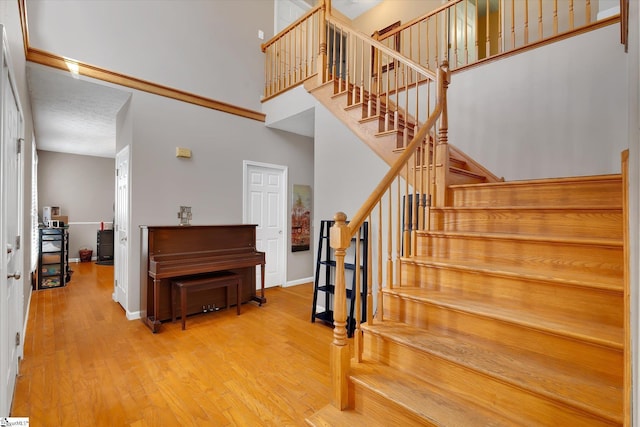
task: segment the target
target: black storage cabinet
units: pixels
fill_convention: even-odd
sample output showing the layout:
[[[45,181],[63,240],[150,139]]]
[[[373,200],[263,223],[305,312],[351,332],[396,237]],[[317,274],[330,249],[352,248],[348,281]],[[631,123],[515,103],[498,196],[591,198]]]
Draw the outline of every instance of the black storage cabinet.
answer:
[[[39,259],[38,272],[37,289],[44,289],[55,288],[64,286],[70,279],[70,275],[68,259],[68,229],[65,227],[61,228],[39,228]]]
[[[109,265],[113,264],[114,256],[114,234],[113,230],[99,230],[97,233],[97,263]]]

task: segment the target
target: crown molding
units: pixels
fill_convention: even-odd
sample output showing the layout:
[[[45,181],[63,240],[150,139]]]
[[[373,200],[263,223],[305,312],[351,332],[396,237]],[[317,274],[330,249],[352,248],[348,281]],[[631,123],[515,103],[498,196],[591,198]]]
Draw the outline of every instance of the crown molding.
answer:
[[[29,37],[26,0],[18,0],[25,55],[27,61],[50,67],[67,71],[69,69],[67,64],[71,62],[78,67],[78,74],[84,76],[126,87],[192,104],[258,121],[265,122],[265,114],[260,112],[237,106],[173,88],[129,76],[79,61],[69,59],[53,53],[31,47],[29,43]]]

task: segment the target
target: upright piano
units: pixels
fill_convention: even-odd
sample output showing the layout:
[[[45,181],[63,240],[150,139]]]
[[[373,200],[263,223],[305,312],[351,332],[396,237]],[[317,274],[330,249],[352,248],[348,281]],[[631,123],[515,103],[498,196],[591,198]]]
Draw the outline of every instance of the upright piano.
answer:
[[[253,300],[261,304],[267,301],[264,296],[264,279],[265,253],[256,250],[256,225],[250,224],[232,225],[178,226],[141,226],[141,314],[143,322],[155,333],[160,330],[161,321],[171,319],[170,294],[170,282],[173,278],[205,274],[223,270],[230,270],[242,275],[242,286],[241,301],[235,301],[235,294],[230,302],[238,304]],[[203,306],[215,305],[219,307],[225,305],[224,288],[196,293],[190,299],[187,314],[201,312]],[[261,280],[260,295],[256,296],[256,268],[261,265]]]

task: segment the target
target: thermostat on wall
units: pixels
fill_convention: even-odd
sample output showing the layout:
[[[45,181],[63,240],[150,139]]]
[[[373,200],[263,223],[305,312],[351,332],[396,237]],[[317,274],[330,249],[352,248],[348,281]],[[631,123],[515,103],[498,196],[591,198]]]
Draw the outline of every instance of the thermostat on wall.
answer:
[[[177,147],[176,148],[176,157],[183,158],[191,158],[191,150],[187,148]]]

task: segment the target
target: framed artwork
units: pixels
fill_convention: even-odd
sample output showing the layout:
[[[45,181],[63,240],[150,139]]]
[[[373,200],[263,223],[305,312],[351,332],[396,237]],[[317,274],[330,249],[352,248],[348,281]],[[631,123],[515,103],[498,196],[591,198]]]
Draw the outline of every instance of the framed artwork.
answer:
[[[291,252],[306,251],[310,249],[311,215],[311,187],[307,185],[301,185],[293,184],[293,192],[291,214]]]
[[[392,31],[401,26],[401,21],[398,21],[380,30],[374,32],[371,37],[372,37],[378,40],[387,33]],[[392,42],[394,50],[400,52],[401,45],[400,34],[401,33],[397,33],[392,36]],[[372,46],[372,68],[374,76],[377,72],[376,68],[378,59],[376,52]],[[381,72],[385,73],[394,69],[395,60],[390,60],[389,64],[383,64],[381,68]]]

